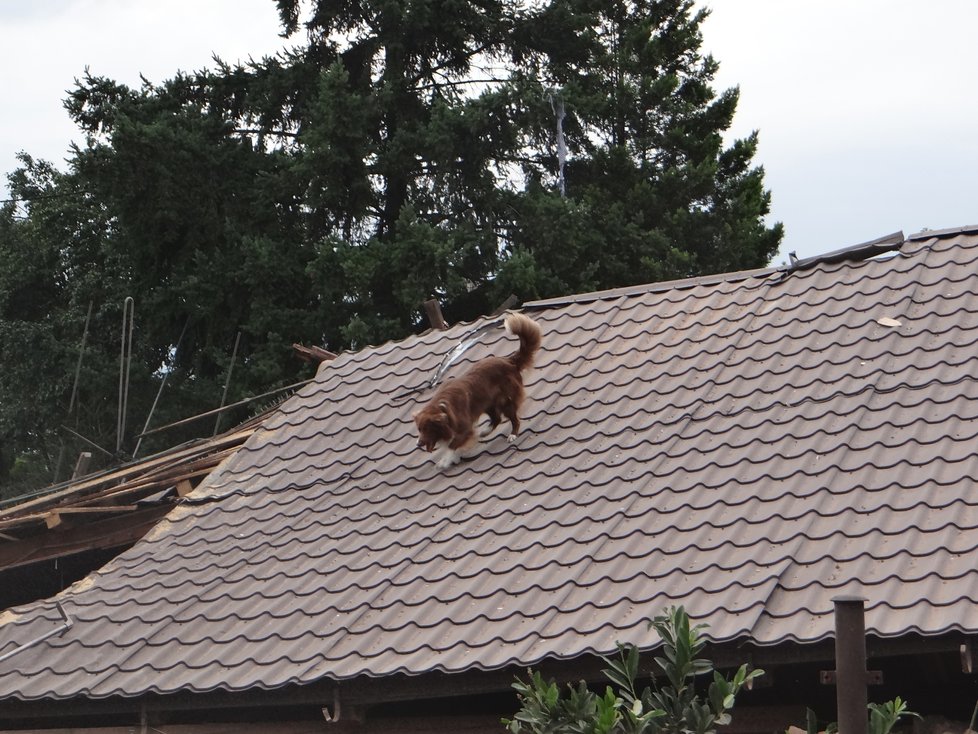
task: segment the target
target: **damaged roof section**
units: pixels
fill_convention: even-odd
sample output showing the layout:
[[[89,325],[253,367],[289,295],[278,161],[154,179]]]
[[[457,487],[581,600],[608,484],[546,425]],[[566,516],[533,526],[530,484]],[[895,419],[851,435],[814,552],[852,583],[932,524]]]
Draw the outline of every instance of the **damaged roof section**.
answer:
[[[213,438],[196,440],[149,457],[53,486],[24,501],[0,509],[0,574],[46,561],[64,559],[82,554],[132,545],[152,527],[183,497],[190,493],[206,475],[236,452],[268,416],[261,415]],[[13,577],[4,577],[0,600],[0,609],[8,597],[16,599],[30,593],[29,589],[13,589]],[[92,560],[103,559],[99,553]]]
[[[649,646],[648,618],[680,602],[714,641],[766,645],[819,642],[832,635],[832,596],[857,593],[867,598],[867,631],[880,638],[978,631],[978,574],[971,556],[978,546],[978,458],[978,234],[972,230],[910,237],[890,259],[833,259],[799,268],[537,302],[527,308],[543,329],[543,346],[527,382],[524,428],[513,446],[500,430],[448,471],[439,469],[417,447],[411,413],[431,395],[430,380],[476,323],[335,357],[141,542],[59,597],[74,626],[0,664],[0,698],[49,699],[262,689],[327,680],[493,669],[613,651],[618,640]],[[0,656],[61,623],[55,599],[15,608],[0,616]],[[516,344],[497,324],[484,331],[447,369],[447,379],[484,355],[510,353]]]

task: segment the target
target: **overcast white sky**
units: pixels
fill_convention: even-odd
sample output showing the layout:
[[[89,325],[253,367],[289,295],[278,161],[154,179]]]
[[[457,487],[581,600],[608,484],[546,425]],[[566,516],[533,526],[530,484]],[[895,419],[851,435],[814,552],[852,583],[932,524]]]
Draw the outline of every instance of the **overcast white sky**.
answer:
[[[775,262],[780,263],[791,249],[806,258],[902,229],[906,232],[978,223],[975,177],[978,167],[978,57],[973,36],[978,23],[978,2],[965,0],[711,0],[712,15],[704,27],[704,48],[720,61],[717,89],[738,85],[742,94],[733,133],[739,136],[756,129],[761,134],[757,162],[765,166],[767,186],[773,193],[772,221],[783,221],[786,231],[785,245]],[[213,52],[230,62],[272,53],[282,46],[272,0],[0,0],[0,173],[14,169],[17,150],[61,164],[76,133],[61,105],[66,92],[87,65],[94,72],[135,86],[140,74],[159,82],[178,71],[210,66]]]

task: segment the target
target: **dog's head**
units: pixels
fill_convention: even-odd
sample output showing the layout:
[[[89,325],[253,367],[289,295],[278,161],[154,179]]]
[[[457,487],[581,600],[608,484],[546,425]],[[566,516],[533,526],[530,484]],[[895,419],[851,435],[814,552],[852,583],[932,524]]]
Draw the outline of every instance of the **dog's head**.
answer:
[[[443,401],[435,405],[429,405],[413,415],[419,434],[417,445],[430,453],[440,443],[448,443],[454,435],[450,425],[450,417],[448,405]]]

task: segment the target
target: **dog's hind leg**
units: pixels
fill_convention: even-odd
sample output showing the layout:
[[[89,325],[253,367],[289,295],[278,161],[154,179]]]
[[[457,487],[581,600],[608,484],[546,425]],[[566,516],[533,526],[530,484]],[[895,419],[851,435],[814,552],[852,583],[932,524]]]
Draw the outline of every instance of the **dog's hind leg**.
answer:
[[[484,438],[491,434],[498,426],[502,419],[499,409],[494,406],[488,409],[486,413],[489,419],[489,425],[479,432],[479,437]]]
[[[505,416],[511,422],[511,432],[506,440],[510,443],[516,442],[515,441],[520,428],[520,421],[517,413],[518,407],[513,403],[509,403],[504,409]]]

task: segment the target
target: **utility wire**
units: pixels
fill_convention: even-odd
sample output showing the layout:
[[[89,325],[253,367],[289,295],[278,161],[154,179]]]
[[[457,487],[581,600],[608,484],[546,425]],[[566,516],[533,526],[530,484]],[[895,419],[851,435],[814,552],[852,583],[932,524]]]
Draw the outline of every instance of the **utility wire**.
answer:
[[[0,204],[21,203],[28,203],[32,202],[52,199],[65,198],[90,194],[92,192],[80,191],[72,191],[70,192],[65,192],[46,194],[41,194],[30,197],[15,197],[4,199],[0,199]]]

